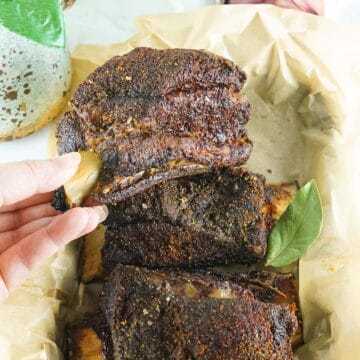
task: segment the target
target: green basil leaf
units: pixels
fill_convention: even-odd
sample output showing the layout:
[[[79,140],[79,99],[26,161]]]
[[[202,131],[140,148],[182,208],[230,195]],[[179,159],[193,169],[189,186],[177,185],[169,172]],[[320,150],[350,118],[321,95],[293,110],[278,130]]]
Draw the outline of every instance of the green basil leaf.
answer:
[[[9,30],[25,37],[35,42],[52,47],[65,47],[65,39],[64,22],[62,14],[62,9],[59,0],[0,0],[0,24]]]
[[[277,267],[288,265],[299,259],[306,251],[309,247],[320,235],[323,223],[323,215],[320,196],[315,180],[311,180],[297,192],[295,199],[291,203],[281,217],[271,232],[269,239],[266,265],[271,265]]]

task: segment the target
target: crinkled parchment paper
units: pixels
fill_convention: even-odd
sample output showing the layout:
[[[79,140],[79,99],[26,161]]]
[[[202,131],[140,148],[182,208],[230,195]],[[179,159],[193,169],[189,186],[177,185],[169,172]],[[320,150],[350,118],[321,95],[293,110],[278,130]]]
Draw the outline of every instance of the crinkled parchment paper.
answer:
[[[358,281],[360,270],[360,174],[358,162],[360,155],[360,102],[358,98],[360,91],[360,28],[346,26],[314,16],[264,5],[260,6],[214,6],[190,13],[143,17],[137,20],[139,34],[123,44],[111,46],[85,46],[78,48],[73,57],[76,84],[95,67],[114,55],[125,53],[137,46],[150,46],[158,48],[175,47],[205,49],[233,60],[245,69],[248,75],[245,91],[253,106],[252,118],[249,124],[250,137],[254,140],[254,151],[247,167],[264,174],[270,182],[298,180],[301,184],[312,178],[316,178],[321,192],[325,217],[323,233],[318,241],[301,260],[299,266],[300,301],[303,316],[305,345],[296,352],[300,359],[353,360],[360,359],[360,288]],[[61,328],[56,327],[69,309],[76,306],[76,268],[79,244],[73,243],[45,265],[35,271],[31,278],[0,307],[0,341],[1,359],[57,359],[62,357],[54,343],[61,345]]]

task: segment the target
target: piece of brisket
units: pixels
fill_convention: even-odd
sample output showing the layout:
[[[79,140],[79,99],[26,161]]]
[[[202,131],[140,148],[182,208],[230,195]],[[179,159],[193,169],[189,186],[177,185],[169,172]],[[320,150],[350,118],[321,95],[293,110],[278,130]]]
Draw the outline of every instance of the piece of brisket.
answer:
[[[265,257],[267,241],[273,222],[270,215],[272,187],[265,185],[265,177],[240,169],[232,169],[184,177],[163,182],[115,205],[109,207],[109,216],[106,222],[105,243],[102,249],[102,261],[105,268],[111,271],[117,263],[154,268],[167,267],[193,268],[238,263],[252,264]]]
[[[289,274],[255,273],[250,275],[238,274],[224,274],[211,272],[187,273],[172,271],[155,271],[129,266],[118,266],[104,286],[99,315],[88,322],[102,342],[102,358],[108,360],[134,359],[163,360],[171,359],[178,360],[194,359],[199,360],[214,359],[233,360],[237,359],[246,360],[278,359],[285,360],[294,358],[292,347],[297,341],[300,328],[297,316],[296,291],[293,277]],[[72,354],[77,354],[77,342],[72,341]]]
[[[116,56],[95,70],[76,91],[71,101],[72,110],[66,113],[58,123],[56,129],[59,154],[82,150],[94,151],[102,158],[103,166],[98,185],[93,194],[97,201],[109,203],[118,201],[163,180],[206,171],[210,168],[239,165],[245,163],[249,157],[252,146],[247,136],[245,126],[249,118],[250,104],[240,92],[246,78],[244,71],[234,63],[221,57],[204,51],[181,49],[158,50],[149,48],[138,48],[122,56]]]

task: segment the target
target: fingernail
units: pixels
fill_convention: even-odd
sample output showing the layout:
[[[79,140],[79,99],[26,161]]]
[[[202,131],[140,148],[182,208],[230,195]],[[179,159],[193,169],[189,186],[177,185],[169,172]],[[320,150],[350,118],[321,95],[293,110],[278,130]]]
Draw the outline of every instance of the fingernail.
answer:
[[[101,205],[103,206],[97,206],[93,208],[97,213],[99,217],[99,223],[103,222],[107,217],[109,213],[108,209],[106,205]]]
[[[71,167],[73,167],[79,165],[81,158],[80,154],[77,152],[73,152],[71,153],[65,154],[61,156],[56,159],[57,161],[61,162],[62,166]]]

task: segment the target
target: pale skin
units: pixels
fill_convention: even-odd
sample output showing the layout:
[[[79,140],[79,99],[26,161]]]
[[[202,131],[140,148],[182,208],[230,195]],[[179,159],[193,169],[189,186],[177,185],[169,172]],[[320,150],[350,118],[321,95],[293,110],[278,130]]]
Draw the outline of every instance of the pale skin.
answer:
[[[101,206],[82,208],[73,208],[62,214],[54,209],[50,204],[55,190],[62,185],[75,173],[80,162],[80,154],[72,153],[51,160],[29,161],[0,165],[0,304],[8,297],[9,293],[24,281],[35,266],[43,262],[66,244],[94,230],[98,224],[107,217],[107,208]]]

